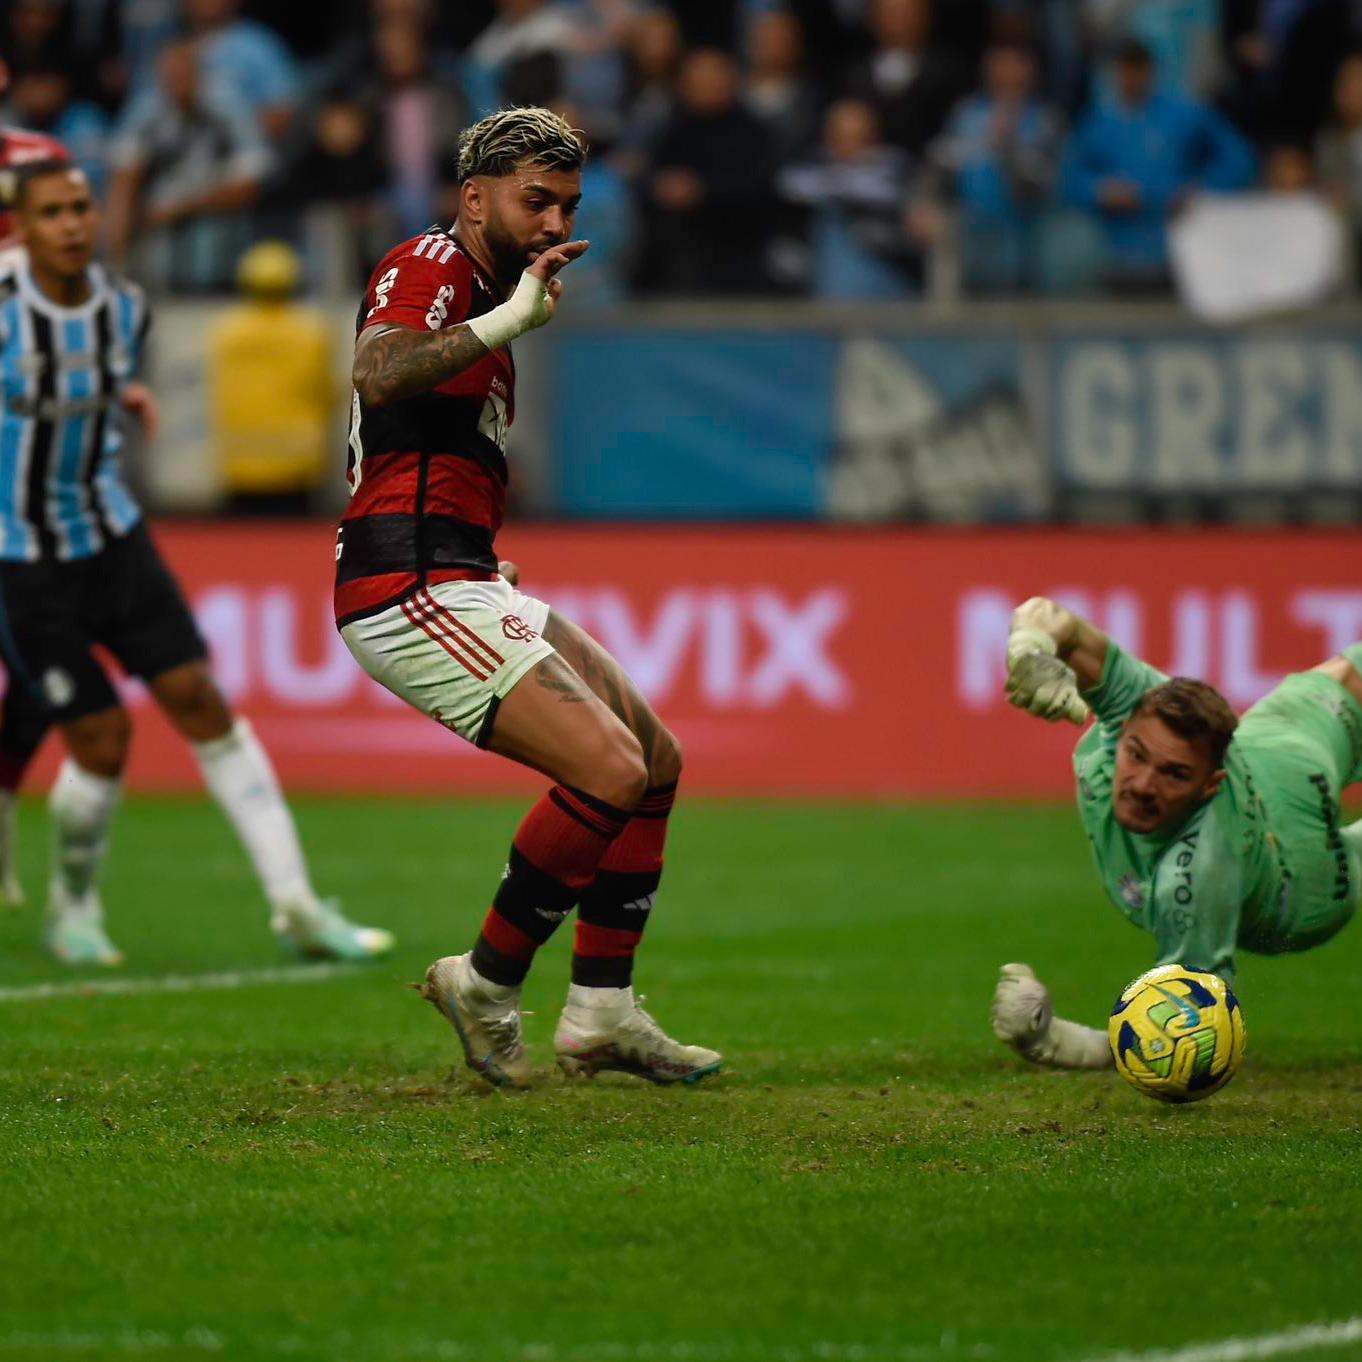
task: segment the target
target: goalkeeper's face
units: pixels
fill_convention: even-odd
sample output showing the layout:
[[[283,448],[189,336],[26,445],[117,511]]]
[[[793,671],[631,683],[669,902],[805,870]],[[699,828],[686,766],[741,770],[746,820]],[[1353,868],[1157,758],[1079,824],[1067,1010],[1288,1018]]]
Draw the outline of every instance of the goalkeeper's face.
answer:
[[[1155,715],[1138,715],[1129,720],[1118,743],[1113,801],[1116,822],[1131,832],[1146,834],[1172,829],[1184,822],[1198,807],[1217,792],[1225,773],[1214,764],[1204,743],[1180,737]]]
[[[465,186],[464,211],[481,230],[498,282],[509,290],[516,285],[522,272],[546,250],[571,239],[572,229],[581,199],[581,172],[523,167],[504,177],[477,176]]]

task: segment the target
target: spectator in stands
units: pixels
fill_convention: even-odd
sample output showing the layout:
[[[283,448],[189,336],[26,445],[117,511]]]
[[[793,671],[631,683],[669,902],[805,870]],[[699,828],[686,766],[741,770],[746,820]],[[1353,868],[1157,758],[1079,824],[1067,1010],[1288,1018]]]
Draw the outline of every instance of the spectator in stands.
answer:
[[[672,11],[654,8],[641,11],[626,28],[627,86],[623,123],[615,152],[622,171],[630,180],[637,180],[650,163],[656,144],[675,114],[677,84],[684,53],[680,27]]]
[[[936,210],[945,198],[958,203],[963,280],[967,288],[976,292],[1026,291],[1036,282],[1035,269],[1041,258],[1038,235],[1057,173],[1061,136],[1058,115],[1037,96],[1038,70],[1035,54],[1022,42],[995,42],[984,55],[984,90],[957,106],[942,137],[934,143],[924,187],[926,197],[909,219],[923,245],[937,245],[946,227],[946,217]]]
[[[297,207],[311,213],[313,224],[323,230],[322,218],[338,226],[343,239],[321,249],[339,251],[346,258],[337,270],[336,285],[351,288],[362,286],[398,234],[386,209],[387,171],[378,140],[373,113],[369,103],[346,90],[335,90],[322,99],[313,115],[299,159],[288,177]]]
[[[1275,194],[1297,194],[1312,190],[1316,182],[1314,161],[1308,148],[1296,141],[1284,140],[1270,145],[1263,154],[1263,187]]]
[[[17,77],[32,69],[53,69],[70,63],[73,55],[69,8],[60,0],[13,0],[6,16],[4,39],[0,46],[12,74]]]
[[[106,173],[107,116],[97,104],[72,97],[72,79],[66,67],[34,65],[15,77],[9,92],[8,100],[0,114],[0,123],[13,124],[28,130],[47,134],[64,144],[76,164],[85,171],[96,194],[102,196]]]
[[[1138,38],[1151,52],[1157,72],[1159,91],[1180,98],[1210,99],[1223,78],[1221,0],[1080,0],[1075,17],[1096,49],[1107,49],[1124,37]]]
[[[623,47],[635,10],[631,0],[576,0],[568,9],[574,20],[574,36],[566,50],[557,54],[562,67],[562,94],[574,111],[575,125],[585,129],[592,140],[603,138],[613,140],[619,133],[627,80],[627,66]]]
[[[752,22],[747,39],[748,66],[743,99],[748,109],[767,126],[778,162],[784,163],[809,151],[818,134],[822,101],[819,90],[806,74],[804,33],[798,20],[788,11],[776,9],[760,15]]]
[[[258,242],[241,257],[236,280],[244,299],[217,319],[208,338],[207,370],[210,392],[210,422],[219,472],[232,511],[245,514],[304,515],[329,470],[336,391],[331,325],[323,313],[294,301],[301,275],[298,255],[284,242]]]
[[[1067,152],[1064,173],[1065,196],[1070,203],[1096,214],[1105,231],[1108,279],[1113,287],[1132,291],[1166,287],[1168,280],[1167,219],[1190,194],[1199,191],[1232,191],[1252,184],[1256,170],[1254,152],[1241,135],[1211,107],[1155,93],[1155,67],[1149,50],[1137,40],[1126,39],[1117,50],[1112,74],[1116,94],[1112,104],[1089,111],[1075,131]]]
[[[247,103],[259,121],[262,132],[271,142],[279,142],[291,128],[299,100],[299,85],[293,57],[278,35],[268,27],[240,16],[240,0],[183,0],[185,21],[191,34],[198,39],[199,65],[205,85],[225,88]]]
[[[377,81],[370,98],[378,111],[380,140],[389,182],[389,209],[399,238],[419,233],[433,221],[438,191],[438,160],[453,131],[459,126],[461,112],[455,94],[432,75],[423,29],[409,22],[395,20],[382,23],[375,36]]]
[[[155,84],[156,60],[165,45],[181,34],[181,0],[139,0],[134,4],[124,4],[117,0],[110,0],[110,6],[116,13],[118,35],[116,88],[127,98]]]
[[[126,26],[123,4],[116,0],[70,0],[71,24],[71,43],[68,53],[67,74],[72,78],[72,89],[82,99],[98,105],[106,115],[112,115],[124,101],[128,85],[128,67],[124,57]],[[88,73],[89,84],[83,83]]]
[[[646,237],[638,282],[640,288],[683,293],[759,293],[771,287],[765,258],[775,204],[770,182],[774,168],[771,144],[764,126],[740,104],[738,68],[728,52],[702,48],[688,56],[681,72],[678,111],[660,138],[646,187]]]
[[[512,63],[544,53],[555,54],[568,50],[578,38],[577,26],[565,8],[545,0],[497,0],[497,16],[469,48],[464,66],[464,91],[472,119],[485,116],[504,103],[501,81],[505,68]]]
[[[609,307],[623,301],[632,272],[637,229],[635,197],[631,186],[622,173],[614,147],[603,132],[591,137],[590,155],[582,172],[582,201],[573,229],[574,235],[591,243],[589,252],[574,264],[575,287],[569,304],[572,313]],[[565,104],[555,109],[575,128],[587,121],[577,108]]]
[[[674,14],[680,23],[685,44],[692,49],[710,48],[728,51],[734,51],[738,30],[739,16],[743,6],[741,0],[703,0],[702,4],[694,0],[661,0]]]
[[[1344,59],[1333,82],[1331,116],[1316,141],[1315,156],[1321,185],[1344,217],[1349,229],[1357,277],[1362,279],[1362,52],[1353,51]]]
[[[869,56],[853,64],[847,75],[845,93],[873,105],[887,140],[920,157],[941,128],[950,109],[969,87],[969,74],[951,53],[930,47],[933,16],[932,0],[871,0],[870,23],[875,45]]]
[[[868,24],[869,0],[748,0],[749,13],[758,13],[782,8],[798,20],[805,39],[806,54],[811,74],[821,87],[834,90],[840,82],[845,64],[867,55],[871,46]]]
[[[1225,0],[1225,33],[1234,80],[1223,101],[1235,119],[1256,136],[1285,133],[1296,136],[1312,136],[1327,116],[1330,85],[1342,55],[1356,37],[1357,14],[1351,0]]]
[[[876,111],[865,101],[845,99],[831,104],[824,119],[821,155],[813,161],[786,169],[777,180],[782,193],[790,200],[808,207],[812,247],[811,292],[818,297],[830,299],[890,299],[910,296],[920,279],[920,264],[901,226],[910,162],[906,151],[883,143]]]
[[[137,235],[145,248],[137,270],[153,284],[188,291],[217,291],[230,285],[233,267],[250,234],[249,208],[256,202],[271,160],[252,108],[243,100],[232,100],[223,88],[206,89],[201,79],[196,44],[179,39],[165,48],[158,61],[158,83],[151,97],[137,102],[117,130],[110,155],[114,172],[109,192],[108,237],[113,258],[121,264]]]

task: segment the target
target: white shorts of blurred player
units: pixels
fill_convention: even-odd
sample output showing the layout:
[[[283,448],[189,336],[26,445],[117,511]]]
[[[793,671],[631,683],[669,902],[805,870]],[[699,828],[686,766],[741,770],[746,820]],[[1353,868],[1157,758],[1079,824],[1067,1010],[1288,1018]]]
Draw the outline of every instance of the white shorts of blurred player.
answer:
[[[341,632],[349,650],[369,676],[422,712],[481,748],[487,746],[498,704],[534,666],[555,651],[543,637],[550,607],[499,578],[489,582],[448,582],[421,589],[397,605],[346,625]]]

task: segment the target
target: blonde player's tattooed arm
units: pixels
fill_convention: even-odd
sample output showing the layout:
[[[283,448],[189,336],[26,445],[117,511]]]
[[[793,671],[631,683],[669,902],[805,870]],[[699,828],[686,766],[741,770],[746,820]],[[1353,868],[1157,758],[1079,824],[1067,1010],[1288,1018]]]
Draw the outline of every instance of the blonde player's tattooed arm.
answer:
[[[475,365],[489,354],[489,349],[465,323],[445,330],[424,332],[400,326],[375,326],[362,332],[357,340],[352,375],[353,386],[366,405],[377,407],[433,389]]]
[[[1012,621],[1012,631],[1014,635],[1023,630],[1033,630],[1046,635],[1054,641],[1058,657],[1072,668],[1081,690],[1091,690],[1101,682],[1106,661],[1109,641],[1106,635],[1074,612],[1048,598],[1034,596],[1016,608]]]

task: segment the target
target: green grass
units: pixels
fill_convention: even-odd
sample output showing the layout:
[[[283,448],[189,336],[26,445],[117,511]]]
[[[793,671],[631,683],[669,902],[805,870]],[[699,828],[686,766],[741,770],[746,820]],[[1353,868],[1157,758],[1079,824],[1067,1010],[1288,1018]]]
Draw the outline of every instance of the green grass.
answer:
[[[569,929],[543,953],[527,990],[528,1032],[547,1073],[540,1090],[512,1095],[483,1091],[456,1069],[454,1035],[405,985],[472,937],[518,813],[515,805],[308,801],[297,808],[320,887],[341,892],[353,917],[394,927],[402,940],[393,960],[352,976],[289,987],[0,1003],[0,1359],[143,1356],[347,1362],[1061,1362],[1351,1317],[1362,1294],[1362,938],[1355,929],[1313,955],[1241,966],[1250,1058],[1232,1087],[1199,1107],[1162,1109],[1111,1075],[1026,1071],[990,1037],[986,1006],[1001,961],[1032,961],[1068,1016],[1098,1022],[1120,985],[1150,962],[1149,944],[1104,903],[1069,809],[686,805],[677,813],[669,869],[639,971],[648,1005],[674,1033],[724,1050],[728,1072],[696,1090],[658,1090],[622,1078],[572,1085],[547,1075],[549,1040],[565,983]],[[130,975],[194,974],[277,963],[255,887],[222,819],[206,804],[133,800],[120,813],[104,896]],[[38,912],[0,915],[0,989],[65,977],[37,951]],[[26,883],[40,887],[46,830],[39,804],[24,808]],[[1356,1344],[1310,1357],[1362,1358]]]

